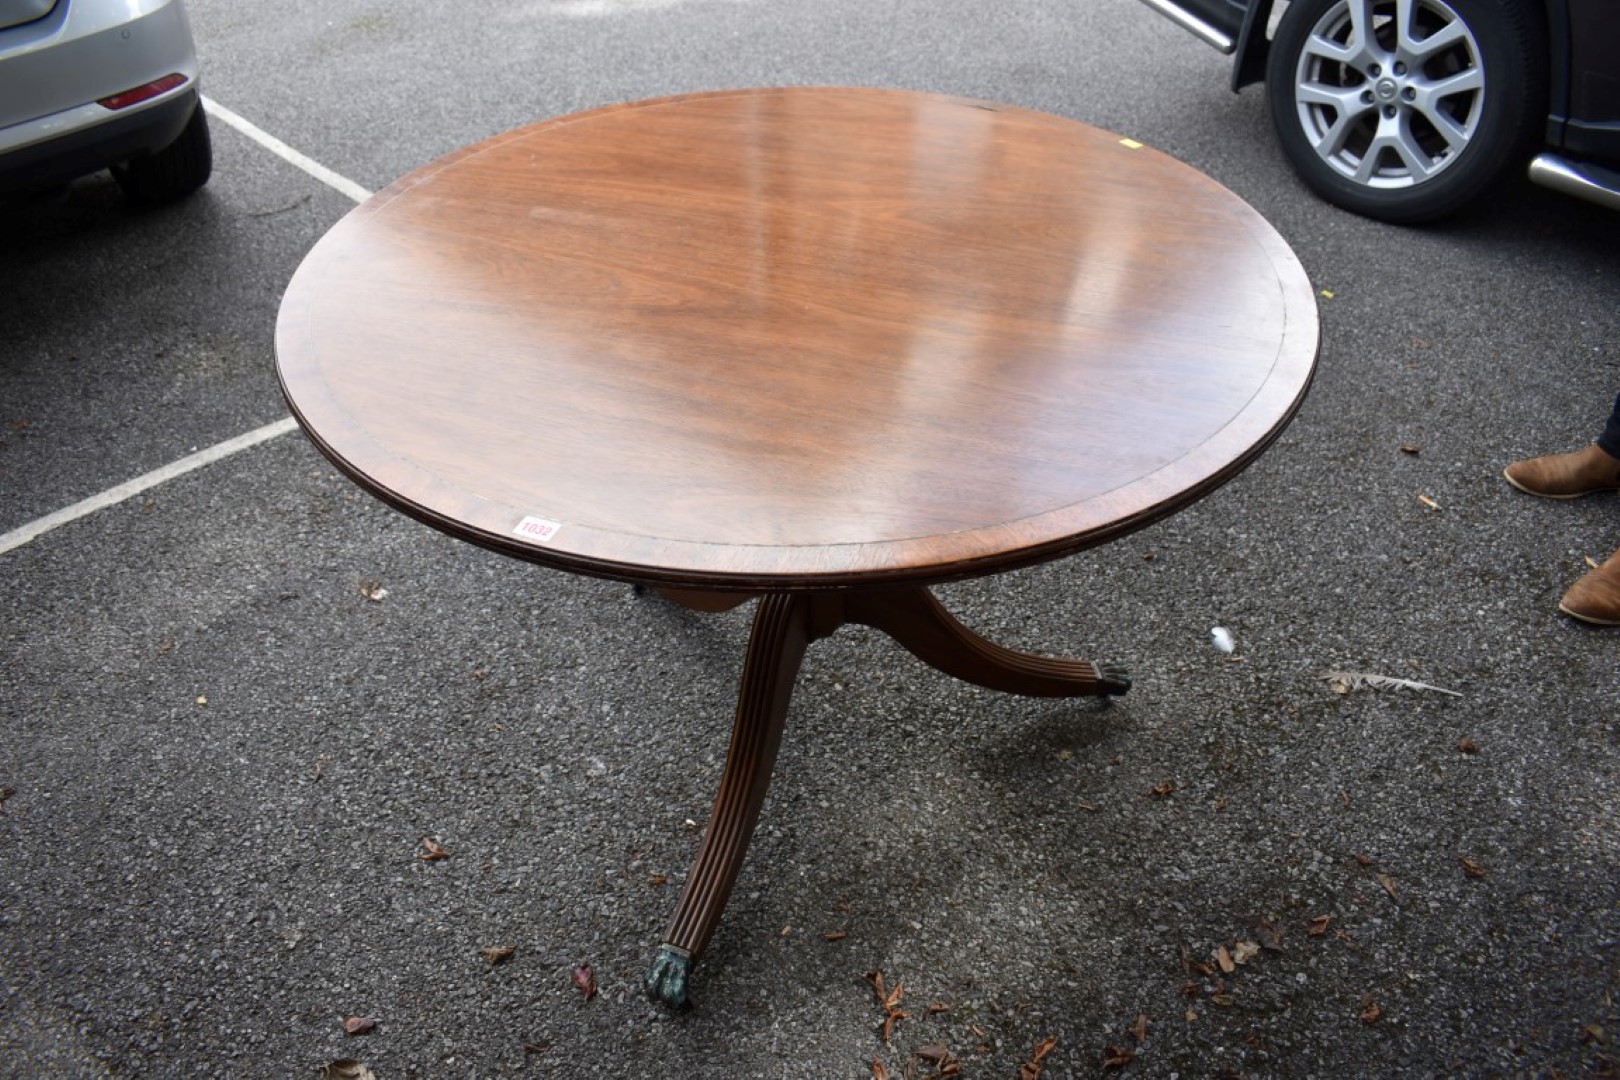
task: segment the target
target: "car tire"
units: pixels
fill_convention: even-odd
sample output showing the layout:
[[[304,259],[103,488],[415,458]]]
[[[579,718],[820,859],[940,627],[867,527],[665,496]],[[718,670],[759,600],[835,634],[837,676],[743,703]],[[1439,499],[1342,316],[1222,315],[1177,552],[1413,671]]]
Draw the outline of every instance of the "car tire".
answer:
[[[199,101],[185,127],[173,142],[159,150],[132,158],[111,168],[112,174],[130,201],[145,204],[168,202],[190,194],[204,185],[211,176],[212,168],[211,141],[205,112]]]
[[[1293,0],[1278,26],[1267,61],[1267,99],[1280,144],[1298,174],[1321,198],[1353,212],[1394,223],[1416,223],[1449,215],[1476,198],[1529,155],[1545,116],[1547,50],[1544,27],[1533,5],[1520,0],[1412,0],[1413,25],[1402,33],[1396,26],[1396,0]],[[1371,28],[1356,25],[1370,16]]]

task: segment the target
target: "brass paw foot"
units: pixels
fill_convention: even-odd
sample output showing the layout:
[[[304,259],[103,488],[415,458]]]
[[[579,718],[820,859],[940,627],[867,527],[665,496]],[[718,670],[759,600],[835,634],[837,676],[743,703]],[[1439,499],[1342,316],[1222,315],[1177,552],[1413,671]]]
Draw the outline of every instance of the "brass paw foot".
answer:
[[[1099,693],[1112,696],[1124,694],[1131,689],[1132,679],[1126,668],[1119,664],[1095,664],[1099,682]]]
[[[646,977],[645,986],[650,999],[673,1009],[686,1008],[689,1003],[686,992],[688,980],[693,963],[692,956],[674,945],[665,944],[660,946]]]

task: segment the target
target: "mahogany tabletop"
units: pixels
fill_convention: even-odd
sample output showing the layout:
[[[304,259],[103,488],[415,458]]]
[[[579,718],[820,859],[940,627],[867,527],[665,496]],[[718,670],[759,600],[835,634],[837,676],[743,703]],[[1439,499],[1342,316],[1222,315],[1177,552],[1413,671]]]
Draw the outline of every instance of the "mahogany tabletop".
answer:
[[[275,344],[283,390],[318,447],[362,486],[402,510],[454,535],[522,558],[584,573],[670,586],[764,590],[950,580],[1037,561],[1103,542],[1175,511],[1235,475],[1277,435],[1300,404],[1315,365],[1319,330],[1311,286],[1289,247],[1259,214],[1211,179],[1159,152],[1072,120],[987,102],[892,90],[797,88],[717,92],[622,105],[536,124],[469,147],[407,175],[343,218],[302,262],[282,302]]]

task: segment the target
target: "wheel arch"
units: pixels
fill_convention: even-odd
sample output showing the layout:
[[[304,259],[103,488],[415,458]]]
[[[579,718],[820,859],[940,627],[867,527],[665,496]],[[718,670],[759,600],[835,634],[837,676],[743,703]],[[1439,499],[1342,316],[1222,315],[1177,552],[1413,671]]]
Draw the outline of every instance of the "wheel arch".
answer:
[[[1548,49],[1548,90],[1549,128],[1562,126],[1562,121],[1554,119],[1566,115],[1568,108],[1570,37],[1568,0],[1525,0],[1541,11],[1546,25]],[[1275,0],[1255,0],[1248,8],[1237,40],[1231,80],[1231,90],[1236,93],[1246,86],[1263,82],[1271,43],[1270,28]],[[1555,133],[1549,129],[1549,142],[1556,142]]]
[[[1563,130],[1570,106],[1571,58],[1572,54],[1571,23],[1568,0],[1533,0],[1545,15],[1548,48],[1547,63],[1548,86],[1546,99],[1548,111],[1546,139],[1549,144],[1558,145],[1563,141]]]
[[[1236,46],[1231,85],[1232,92],[1237,92],[1245,86],[1264,81],[1270,42],[1268,31],[1275,0],[1255,0],[1247,10]]]

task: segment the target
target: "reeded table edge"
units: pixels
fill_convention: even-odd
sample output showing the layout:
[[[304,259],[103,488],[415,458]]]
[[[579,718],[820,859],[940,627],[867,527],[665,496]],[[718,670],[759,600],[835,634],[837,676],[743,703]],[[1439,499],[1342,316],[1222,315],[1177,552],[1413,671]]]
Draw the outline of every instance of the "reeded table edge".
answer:
[[[469,525],[410,500],[376,483],[313,432],[289,397],[289,404],[305,435],[330,462],[358,486],[396,510],[436,530],[503,555],[565,571],[635,584],[756,593],[906,584],[930,585],[970,579],[1051,561],[1118,539],[1155,523],[1204,498],[1237,476],[1278,438],[1300,408],[1314,376],[1313,371],[1286,412],[1262,439],[1228,466],[1172,498],[1092,530],[986,556],[920,566],[782,573],[656,566],[596,558],[527,543]],[[869,545],[824,545],[807,548],[775,547],[771,551],[835,551],[841,548],[892,547],[893,541]],[[739,549],[736,545],[700,545],[687,542],[685,548],[715,547],[731,553]]]

